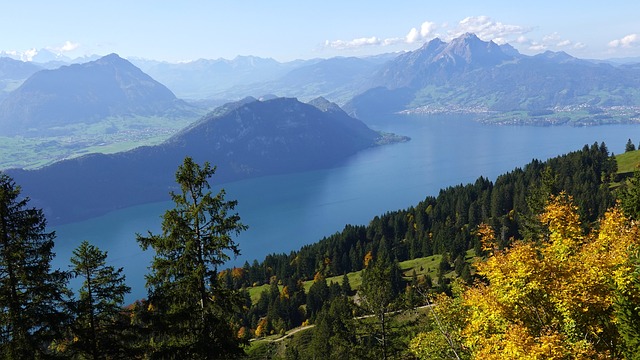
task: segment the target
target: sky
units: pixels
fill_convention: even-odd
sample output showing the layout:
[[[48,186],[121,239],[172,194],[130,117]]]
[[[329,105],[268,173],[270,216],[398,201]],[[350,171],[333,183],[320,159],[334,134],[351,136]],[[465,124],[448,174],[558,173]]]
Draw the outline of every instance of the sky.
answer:
[[[362,56],[393,52],[414,50],[435,37],[448,41],[466,32],[474,33],[483,40],[510,44],[524,54],[537,54],[547,50],[563,51],[580,58],[599,59],[640,57],[640,2],[631,0],[583,0],[495,1],[491,0],[447,1],[413,0],[404,1],[350,0],[299,1],[281,0],[56,0],[1,0],[0,13],[0,54],[8,54],[28,60],[42,48],[70,58],[115,53],[127,58],[142,58],[173,62],[221,58],[232,59],[240,55],[251,55],[284,61],[341,56]]]

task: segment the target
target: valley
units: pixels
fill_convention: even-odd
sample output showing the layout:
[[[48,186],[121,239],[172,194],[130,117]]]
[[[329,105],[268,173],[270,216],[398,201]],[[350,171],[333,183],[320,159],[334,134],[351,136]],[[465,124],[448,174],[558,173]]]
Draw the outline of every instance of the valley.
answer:
[[[135,116],[111,117],[96,123],[85,124],[85,123],[61,126],[52,129],[56,135],[34,137],[30,136],[0,136],[0,170],[15,168],[32,169],[43,167],[65,159],[73,158],[91,153],[101,153],[108,154],[126,151],[142,146],[158,145],[185,127],[192,123],[205,114],[207,110],[202,110],[192,116],[175,118]]]

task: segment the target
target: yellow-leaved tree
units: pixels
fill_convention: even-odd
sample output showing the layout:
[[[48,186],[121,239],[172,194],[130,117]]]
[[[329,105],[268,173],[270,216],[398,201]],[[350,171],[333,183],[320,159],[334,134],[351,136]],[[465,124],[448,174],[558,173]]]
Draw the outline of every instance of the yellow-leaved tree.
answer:
[[[537,241],[516,241],[509,249],[497,250],[493,232],[484,227],[479,230],[486,248],[491,252],[490,257],[477,265],[477,274],[486,280],[466,289],[461,296],[461,307],[467,315],[461,330],[462,356],[478,359],[596,359],[623,358],[624,351],[618,326],[619,322],[616,304],[622,293],[637,299],[638,293],[636,266],[632,255],[640,244],[640,234],[637,226],[624,216],[619,207],[611,208],[589,233],[584,233],[576,209],[570,197],[563,193],[552,197],[539,218],[545,230]],[[428,354],[409,349],[422,358],[432,358]],[[412,344],[418,345],[417,337]]]

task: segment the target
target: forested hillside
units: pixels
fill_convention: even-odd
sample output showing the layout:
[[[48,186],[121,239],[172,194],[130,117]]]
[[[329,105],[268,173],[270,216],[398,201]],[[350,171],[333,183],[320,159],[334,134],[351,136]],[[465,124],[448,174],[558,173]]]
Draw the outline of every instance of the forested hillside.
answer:
[[[616,161],[603,142],[544,162],[537,160],[491,180],[481,177],[471,184],[450,187],[412,207],[379,215],[366,226],[347,225],[342,231],[288,254],[273,254],[239,268],[224,269],[224,263],[242,248],[232,237],[246,228],[235,210],[236,202],[226,200],[224,191],[211,195],[207,179],[216,171],[207,163],[201,166],[188,157],[175,173],[180,190],[170,194],[176,206],[163,215],[162,233],[137,235],[141,248],[155,252],[147,280],[148,297],[124,307],[123,296],[129,291],[121,271],[108,265],[107,254],[85,241],[73,254],[71,271],[50,269],[54,234],[46,232],[43,211],[30,208],[17,183],[4,174],[0,181],[0,271],[0,297],[4,306],[1,322],[0,353],[5,358],[103,358],[179,358],[210,359],[243,357],[279,359],[338,358],[342,359],[555,358],[634,358],[640,349],[640,313],[637,307],[640,296],[640,231],[632,220],[640,217],[640,171],[628,179],[619,178]],[[67,284],[72,277],[83,283],[74,296]],[[287,333],[300,325],[301,331]]]
[[[382,249],[394,260],[401,261],[438,254],[448,254],[452,261],[463,256],[469,248],[480,252],[480,242],[475,233],[478,226],[483,223],[489,223],[496,231],[500,248],[507,246],[512,238],[521,238],[532,232],[530,220],[542,211],[542,207],[548,196],[564,190],[573,197],[585,224],[590,224],[596,220],[615,202],[608,185],[615,177],[617,167],[615,159],[611,157],[605,144],[593,144],[578,151],[542,162],[537,160],[500,176],[494,182],[480,176],[473,184],[459,185],[440,190],[439,196],[430,196],[415,206],[404,210],[393,211],[374,218],[367,226],[347,225],[344,230],[320,241],[287,254],[273,254],[266,257],[262,263],[245,264],[241,284],[266,283],[273,275],[282,280],[290,278],[309,280],[318,272],[326,276],[335,276],[363,269],[363,259],[368,252],[375,254]]]

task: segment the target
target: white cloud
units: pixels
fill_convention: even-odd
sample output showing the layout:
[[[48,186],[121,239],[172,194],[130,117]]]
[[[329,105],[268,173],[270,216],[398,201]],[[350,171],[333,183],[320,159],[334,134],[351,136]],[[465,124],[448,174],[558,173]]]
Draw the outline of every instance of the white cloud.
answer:
[[[497,38],[492,39],[493,42],[499,45],[503,45],[509,42],[505,39],[501,37],[499,37]]]
[[[529,45],[528,49],[532,51],[536,51],[537,52],[542,51],[547,49],[547,45],[541,43],[533,42]]]
[[[382,39],[376,36],[359,38],[348,40],[332,40],[334,41],[325,40],[324,47],[340,50],[354,49],[363,47],[376,46],[389,46],[403,43],[410,44],[423,42],[431,39],[435,37],[434,33],[438,26],[434,22],[424,21],[419,28],[413,27],[405,37],[401,38],[400,37],[386,38]]]
[[[574,50],[575,49],[582,49],[586,48],[586,44],[585,44],[581,42],[578,42],[573,45]]]
[[[560,37],[558,33],[557,32],[543,36],[542,41],[545,43],[552,43],[560,41]]]
[[[33,57],[37,55],[38,52],[39,51],[34,48],[24,51],[22,56],[25,61],[32,61]]]
[[[507,41],[517,36],[521,36],[531,31],[531,29],[523,26],[505,24],[501,22],[497,22],[487,16],[477,16],[473,17],[467,17],[459,22],[456,28],[448,32],[449,38],[455,38],[467,33],[473,33],[480,38],[487,41],[492,40]]]
[[[638,45],[640,45],[640,37],[639,35],[634,33],[635,34],[631,34],[627,35],[620,39],[613,40],[608,43],[608,46],[612,48],[620,48],[618,47],[626,48]]]
[[[535,40],[521,35],[519,36],[511,43],[521,45],[525,49],[532,52],[540,52],[550,50],[558,51],[562,49],[582,50],[587,46],[583,43],[570,41],[572,40],[562,38],[560,34],[556,32],[542,36],[541,40]]]
[[[383,39],[375,36],[344,40],[325,41],[324,47],[342,50],[373,46],[385,46],[398,44],[402,43],[409,44],[423,43],[437,37],[441,37],[447,41],[460,36],[465,33],[474,33],[480,38],[484,40],[491,40],[499,44],[504,44],[518,38],[525,42],[523,35],[531,31],[531,29],[523,26],[506,24],[495,21],[489,17],[485,16],[477,16],[475,17],[468,17],[459,22],[455,29],[447,31],[447,34],[443,36],[437,33],[437,29],[446,29],[448,26],[447,22],[440,25],[433,22],[427,21],[423,22],[420,26],[411,28],[403,38],[387,38]]]
[[[408,34],[406,35],[406,39],[407,43],[413,43],[417,42],[420,38],[420,34],[418,30],[416,28],[412,28]]]
[[[32,61],[33,57],[39,52],[34,48],[31,49],[23,51],[12,50],[2,51],[0,51],[0,56],[4,56],[9,57],[16,60],[25,61]]]
[[[341,50],[357,48],[366,46],[381,45],[382,41],[378,38],[374,36],[374,37],[363,38],[359,38],[347,41],[341,40],[329,41],[325,41],[325,47],[328,47]]]
[[[549,50],[572,49],[577,50],[585,48],[585,44],[562,38],[560,34],[556,32],[535,38],[531,36],[535,29],[531,27],[505,23],[495,20],[488,16],[470,16],[461,20],[455,25],[450,26],[446,23],[437,24],[429,21],[423,22],[420,26],[412,27],[404,37],[382,38],[375,36],[344,40],[325,41],[324,47],[340,50],[350,50],[365,47],[386,46],[402,44],[420,44],[439,37],[445,41],[449,41],[466,33],[473,33],[484,41],[492,41],[500,45],[508,43],[520,45],[524,49],[533,52]],[[609,46],[630,46],[640,41],[639,35],[631,34],[622,39],[612,41]]]
[[[437,29],[437,25],[433,22],[425,21],[421,26],[419,31],[416,27],[412,28],[406,36],[405,39],[408,44],[430,40],[434,37],[435,30]]]
[[[66,52],[69,52],[77,49],[80,45],[80,44],[72,42],[67,40],[62,46],[56,47],[47,47],[48,50],[55,52],[59,54]]]
[[[542,45],[543,43],[546,47],[555,48],[565,48],[569,47],[573,45],[573,42],[567,39],[563,39],[557,32],[554,32],[554,33],[543,36],[542,41]],[[574,45],[573,48],[577,48]]]

